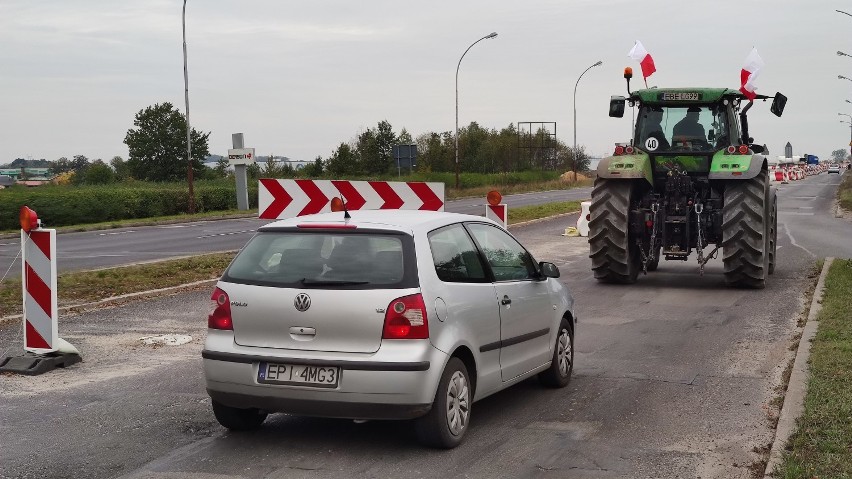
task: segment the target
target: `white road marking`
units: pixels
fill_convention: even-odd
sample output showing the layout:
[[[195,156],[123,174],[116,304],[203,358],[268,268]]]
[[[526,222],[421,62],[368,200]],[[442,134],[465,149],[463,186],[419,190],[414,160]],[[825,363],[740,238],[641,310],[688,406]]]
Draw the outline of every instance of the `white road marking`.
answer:
[[[783,211],[779,211],[779,215],[792,215],[803,216],[801,215],[808,216],[812,216],[816,214],[812,212],[797,212]]]
[[[101,233],[97,234],[100,236],[119,235],[133,233],[135,233],[135,230],[129,230],[127,231],[117,232]]]

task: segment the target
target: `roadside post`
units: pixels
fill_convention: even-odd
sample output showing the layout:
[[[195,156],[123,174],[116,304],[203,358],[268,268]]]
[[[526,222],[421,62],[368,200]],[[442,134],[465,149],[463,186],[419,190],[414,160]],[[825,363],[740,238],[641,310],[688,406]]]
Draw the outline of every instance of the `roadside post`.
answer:
[[[577,221],[577,226],[576,226],[579,236],[588,237],[589,233],[589,229],[590,211],[591,201],[582,201],[581,204],[581,211]]]
[[[56,230],[42,228],[36,212],[24,205],[20,210],[22,252],[23,334],[24,340],[23,344],[24,354],[19,356],[8,356],[0,358],[0,372],[10,372],[25,375],[38,375],[52,370],[58,367],[63,368],[81,361],[80,353],[74,346],[60,338],[58,332],[57,262],[56,251]]]
[[[228,156],[229,164],[234,166],[235,172],[237,203],[238,210],[244,211],[249,209],[247,182],[247,165],[255,163],[255,148],[244,148],[243,133],[234,133],[232,136],[233,149],[228,149]]]
[[[507,229],[508,223],[508,209],[507,204],[501,204],[502,196],[497,190],[492,190],[488,192],[486,199],[487,199],[488,203],[486,206],[486,212],[485,217],[499,223],[505,229]]]

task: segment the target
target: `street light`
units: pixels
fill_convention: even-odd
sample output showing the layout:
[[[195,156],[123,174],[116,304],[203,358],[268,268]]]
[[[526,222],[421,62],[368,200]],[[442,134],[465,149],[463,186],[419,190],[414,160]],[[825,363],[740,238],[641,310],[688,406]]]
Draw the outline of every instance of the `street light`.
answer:
[[[838,50],[837,53],[838,56],[843,56],[852,57],[852,55],[846,53]]]
[[[499,34],[493,32],[472,43],[465,51],[458,62],[455,83],[455,99],[456,103],[455,108],[455,186],[457,190],[459,187],[459,169],[458,146],[458,75],[461,61],[469,50],[477,43],[485,39],[490,39],[495,37]]]
[[[848,13],[844,11],[838,10],[836,10],[836,12],[844,14],[848,16],[852,17],[852,14]]]
[[[577,87],[581,78],[582,78],[584,74],[594,67],[602,65],[602,61],[598,61],[590,66],[580,74],[575,84],[573,99],[573,120],[574,142],[572,169],[574,173],[574,180],[576,183],[577,177],[577,156],[578,152],[577,147],[577,130],[576,126],[577,122],[576,117],[576,97]]]
[[[195,207],[193,181],[193,172],[191,156],[191,145],[189,108],[188,85],[187,51],[186,40],[185,16],[186,8],[186,0],[183,1],[182,20],[183,43],[184,78],[185,84],[186,125],[187,131],[187,178],[189,189],[189,205],[188,203],[189,214],[195,214]]]
[[[838,75],[838,79],[844,79],[850,81],[852,81],[852,79],[849,78],[842,75]]]
[[[850,152],[852,155],[852,121],[840,120],[841,123],[845,123],[850,125]],[[852,120],[852,115],[845,115],[850,117],[850,120]],[[844,115],[846,114],[839,113],[839,115]]]

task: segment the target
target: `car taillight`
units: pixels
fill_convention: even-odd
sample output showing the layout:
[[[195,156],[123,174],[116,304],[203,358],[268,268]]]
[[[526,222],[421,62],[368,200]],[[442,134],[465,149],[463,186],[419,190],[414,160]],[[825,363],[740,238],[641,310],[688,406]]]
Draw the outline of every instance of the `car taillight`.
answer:
[[[222,330],[233,330],[233,326],[230,305],[230,301],[227,293],[216,287],[211,297],[211,311],[208,317],[208,328]]]
[[[386,310],[382,335],[382,339],[429,339],[429,333],[426,309],[421,293],[398,298],[391,301]]]

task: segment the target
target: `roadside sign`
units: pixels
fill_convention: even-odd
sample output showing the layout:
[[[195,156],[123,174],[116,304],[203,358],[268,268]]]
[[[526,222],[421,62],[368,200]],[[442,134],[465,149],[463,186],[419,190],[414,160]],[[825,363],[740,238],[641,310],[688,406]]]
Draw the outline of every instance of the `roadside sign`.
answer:
[[[228,149],[228,159],[230,165],[244,165],[251,164],[255,163],[255,148],[242,148],[238,149]]]

